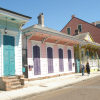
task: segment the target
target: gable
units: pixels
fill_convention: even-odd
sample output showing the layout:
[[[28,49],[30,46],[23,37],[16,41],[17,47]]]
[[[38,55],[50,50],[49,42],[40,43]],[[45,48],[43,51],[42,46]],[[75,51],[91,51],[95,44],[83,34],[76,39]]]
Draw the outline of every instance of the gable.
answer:
[[[88,33],[84,39],[88,41],[94,42],[94,41],[91,35],[89,34]]]
[[[97,27],[93,25],[78,18],[75,17],[71,19],[61,31],[62,32],[66,34],[67,34],[67,30],[66,32],[67,27],[70,27],[71,29],[71,34],[69,35],[74,35],[75,34],[75,30],[79,29],[77,27],[77,25],[81,24],[82,26],[82,32],[79,32],[79,34],[87,32],[91,33],[91,35],[94,41],[98,43],[100,43],[100,28]]]

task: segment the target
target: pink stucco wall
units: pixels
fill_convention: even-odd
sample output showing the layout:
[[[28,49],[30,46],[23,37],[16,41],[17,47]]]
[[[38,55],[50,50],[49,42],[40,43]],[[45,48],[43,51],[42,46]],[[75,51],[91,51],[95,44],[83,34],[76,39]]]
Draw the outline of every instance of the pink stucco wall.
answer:
[[[43,43],[39,44],[40,46],[40,58],[41,56],[40,61],[41,75],[48,75],[48,63],[47,54],[47,50],[46,43],[41,44]],[[58,50],[58,45],[53,45],[53,61],[54,73],[59,73],[59,65]],[[31,41],[27,41],[27,55],[28,59],[27,57],[28,63],[28,65],[33,65],[33,58],[32,53],[33,55],[32,50],[32,45]],[[68,72],[68,63],[67,52],[67,48],[65,45],[63,48],[63,53],[64,51],[63,55],[64,53],[63,57],[65,58],[63,58],[64,64],[64,72]],[[34,65],[32,69],[33,70],[28,70],[28,78],[33,78],[34,76]],[[72,64],[74,61],[74,51],[72,47]]]
[[[28,40],[27,43],[27,57],[28,67],[29,69],[29,65],[33,65],[32,54],[32,44],[30,40]],[[30,78],[34,75],[33,70],[34,69],[29,70],[28,68],[28,78]]]
[[[41,45],[41,58],[46,58],[46,44],[44,43],[42,44]]]
[[[64,53],[64,57],[66,60],[67,56],[67,47],[65,46],[63,47]]]
[[[68,64],[67,51],[67,47],[65,46],[63,47],[64,55],[64,72],[68,72]]]
[[[58,53],[58,49],[57,45],[53,45],[53,63],[54,73],[58,73],[59,71],[59,64]]]
[[[47,66],[48,68],[47,63],[47,59],[46,48],[46,44],[44,43],[42,44],[41,45],[41,62],[40,60],[41,64],[41,74],[43,75],[48,73]]]
[[[53,45],[53,51],[54,57],[52,58],[58,58],[58,49],[57,45]]]

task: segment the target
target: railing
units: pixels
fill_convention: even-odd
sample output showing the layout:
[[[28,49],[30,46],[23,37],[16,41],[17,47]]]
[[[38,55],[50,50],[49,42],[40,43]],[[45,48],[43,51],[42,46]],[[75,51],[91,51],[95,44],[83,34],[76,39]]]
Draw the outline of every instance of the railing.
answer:
[[[98,67],[98,60],[89,60],[89,65],[92,67]]]

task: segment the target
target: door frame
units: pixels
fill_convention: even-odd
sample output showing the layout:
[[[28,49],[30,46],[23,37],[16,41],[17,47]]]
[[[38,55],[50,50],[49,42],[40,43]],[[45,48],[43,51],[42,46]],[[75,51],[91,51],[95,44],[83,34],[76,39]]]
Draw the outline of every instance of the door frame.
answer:
[[[9,36],[13,36],[15,39],[15,45],[14,43],[15,49],[15,76],[16,74],[16,67],[17,69],[16,63],[17,59],[16,56],[17,58],[16,53],[16,36],[14,35],[5,34],[1,34],[1,46],[2,58],[1,57],[2,61],[2,77],[4,74],[4,67],[3,56],[3,52],[4,54],[3,49],[3,36],[5,35]]]
[[[33,75],[35,76],[37,75],[34,75],[34,67],[33,54],[33,46],[37,46],[35,45],[39,46],[40,50],[40,68],[41,72],[40,76],[42,74],[41,65],[41,43],[39,42],[35,43],[32,43],[32,59],[33,63],[32,61],[33,65]]]

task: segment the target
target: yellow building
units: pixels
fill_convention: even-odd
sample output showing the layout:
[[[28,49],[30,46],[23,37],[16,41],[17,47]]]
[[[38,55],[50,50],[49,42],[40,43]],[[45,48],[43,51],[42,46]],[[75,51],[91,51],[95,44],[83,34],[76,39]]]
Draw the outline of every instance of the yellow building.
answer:
[[[85,32],[87,33],[78,34],[74,36],[78,39],[80,39],[84,40],[84,43],[82,44],[78,44],[74,46],[75,59],[76,65],[75,64],[76,68],[75,66],[76,70],[76,73],[79,73],[80,71],[80,65],[82,62],[82,60],[85,64],[85,66],[88,61],[91,68],[90,69],[91,72],[97,71],[98,70],[99,62],[99,58],[98,51],[100,48],[100,44],[96,43],[93,39],[90,33],[89,32]]]

